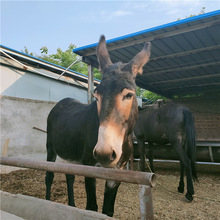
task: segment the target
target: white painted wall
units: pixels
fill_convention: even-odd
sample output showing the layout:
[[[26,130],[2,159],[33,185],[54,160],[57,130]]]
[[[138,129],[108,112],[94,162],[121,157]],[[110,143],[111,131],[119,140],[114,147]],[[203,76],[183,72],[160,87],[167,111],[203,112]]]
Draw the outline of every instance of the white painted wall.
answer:
[[[4,66],[0,66],[1,78],[1,95],[9,96],[13,97],[33,99],[35,100],[54,101],[58,102],[60,100],[67,97],[71,97],[76,99],[84,103],[87,103],[87,90],[82,88],[75,85],[69,84],[65,82],[53,79],[33,73],[28,72],[24,72],[11,67]]]

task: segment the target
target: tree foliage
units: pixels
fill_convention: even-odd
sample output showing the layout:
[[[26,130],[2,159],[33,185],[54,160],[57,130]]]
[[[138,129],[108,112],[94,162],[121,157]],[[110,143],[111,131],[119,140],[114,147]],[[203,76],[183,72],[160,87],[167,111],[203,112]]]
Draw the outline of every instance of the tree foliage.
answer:
[[[71,64],[81,58],[77,55],[72,52],[73,49],[77,47],[75,45],[71,43],[68,48],[68,49],[64,51],[60,48],[57,49],[56,53],[48,55],[48,48],[45,46],[41,47],[40,52],[41,50],[41,55],[34,55],[37,57],[41,59],[55,64],[66,68],[70,66]],[[68,69],[70,69],[83,74],[88,75],[88,66],[84,62],[80,61],[78,62],[77,62]],[[101,79],[101,73],[97,70],[99,69],[94,68],[94,77],[97,79]],[[34,54],[29,52],[27,48],[25,46],[23,51],[22,49],[22,52],[33,56]]]
[[[20,51],[29,55],[33,56],[35,55],[31,52],[29,52],[29,51],[25,45],[24,50],[22,50]]]
[[[58,48],[56,53],[54,54],[48,55],[48,51],[47,47],[43,47],[39,50],[41,50],[41,55],[37,57],[39,58],[47,61],[61,66],[66,68],[70,66],[73,62],[77,61],[80,57],[72,52],[73,49],[77,47],[73,44],[70,44],[67,50],[63,51],[62,50],[61,48]],[[83,74],[87,74],[87,65],[81,61],[80,61],[71,66],[70,69]]]
[[[188,16],[184,17],[187,18],[193,17],[199,15],[206,13],[205,12],[205,7],[202,7],[201,11],[197,14],[192,14]],[[181,18],[176,19],[179,20],[181,20]]]
[[[136,93],[138,97],[140,97],[148,99],[152,101],[155,101],[159,99],[166,99],[166,98],[162,96],[152,92],[148,90],[142,89],[144,88],[137,87],[137,89]]]

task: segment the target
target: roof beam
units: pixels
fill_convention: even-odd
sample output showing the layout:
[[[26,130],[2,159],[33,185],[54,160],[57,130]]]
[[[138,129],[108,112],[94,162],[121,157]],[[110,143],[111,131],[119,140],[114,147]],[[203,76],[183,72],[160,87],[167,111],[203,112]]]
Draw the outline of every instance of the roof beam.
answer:
[[[215,89],[220,88],[220,82],[217,83],[207,84],[195,86],[181,87],[177,87],[164,90],[159,89],[155,88],[148,87],[148,90],[160,95],[165,96],[163,97],[171,98],[175,95],[185,95],[196,94],[209,92],[213,92],[220,91]]]
[[[201,79],[207,79],[216,77],[220,77],[220,73],[216,73],[218,74],[211,74],[200,76],[201,75],[195,76],[184,78],[176,79],[168,80],[158,81],[149,83],[145,83],[146,85],[151,86],[163,84],[168,83],[177,83],[187,81],[191,81]]]
[[[185,94],[183,95],[190,94],[197,94],[206,91],[216,91],[216,88],[219,88],[220,91],[220,82],[206,83],[205,84],[191,85],[185,84],[185,86],[179,86],[176,84],[175,83],[175,87],[170,87],[166,89],[161,89],[159,86],[159,88],[156,86],[150,85],[139,79],[136,79],[136,84],[141,87],[146,89],[159,95],[170,98],[175,95],[180,95]],[[198,89],[199,87],[199,91]]]
[[[216,88],[220,88],[219,87],[220,84],[216,85],[212,85],[214,86],[207,88],[207,86],[200,86],[200,88],[190,87],[186,89],[186,88],[181,89],[181,88],[174,89],[169,91],[163,92],[166,94],[171,97],[175,95],[186,95],[203,93],[217,92]]]
[[[136,78],[136,84],[140,87],[148,90],[162,96],[169,98],[171,98],[171,96],[164,92],[159,89],[153,88],[146,86],[146,83],[145,82],[140,80]]]
[[[202,48],[186,51],[181,52],[177,53],[175,53],[163,56],[152,58],[150,58],[150,61],[155,61],[163,59],[173,58],[180,57],[193,54],[197,53],[211,50],[215,50],[220,49],[220,45],[215,45],[213,46]]]
[[[90,65],[97,68],[99,66],[98,62],[96,62],[92,60],[87,57],[84,57],[83,55],[82,60],[82,61],[89,65]]]
[[[199,87],[216,86],[220,85],[220,82],[214,82],[212,83],[207,83],[195,85],[196,84],[192,85],[177,86],[176,87],[165,89],[162,91],[166,91],[166,92],[171,90],[178,89],[182,89],[193,88],[197,87],[197,88]],[[219,89],[220,91],[220,86]]]
[[[206,63],[202,64],[198,64],[185,67],[181,67],[170,69],[158,71],[150,72],[149,68],[147,71],[150,73],[145,73],[144,76],[148,76],[147,77],[152,75],[165,73],[178,72],[176,71],[190,70],[202,67],[212,66],[216,65],[220,65],[220,61],[218,61],[214,62]]]

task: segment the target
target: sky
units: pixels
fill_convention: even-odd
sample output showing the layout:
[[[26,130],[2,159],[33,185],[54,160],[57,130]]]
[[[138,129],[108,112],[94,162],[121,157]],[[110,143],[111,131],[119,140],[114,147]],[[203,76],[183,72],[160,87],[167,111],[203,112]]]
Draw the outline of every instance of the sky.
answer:
[[[40,48],[46,46],[49,54],[53,54],[60,47],[64,52],[71,43],[79,47],[84,46],[98,42],[100,35],[104,34],[107,40],[147,29],[175,21],[179,18],[183,19],[192,14],[198,14],[204,6],[206,13],[220,9],[220,0],[142,0],[138,1],[130,0],[123,0],[119,1],[113,0],[109,1],[103,0],[96,1],[90,0],[85,1],[83,0],[79,1],[73,0],[64,1],[50,0],[45,1],[41,0],[37,1],[27,0],[20,1],[18,0],[10,1],[1,0],[1,37],[0,41],[2,45],[20,51],[26,47],[31,52],[38,55],[41,53]]]

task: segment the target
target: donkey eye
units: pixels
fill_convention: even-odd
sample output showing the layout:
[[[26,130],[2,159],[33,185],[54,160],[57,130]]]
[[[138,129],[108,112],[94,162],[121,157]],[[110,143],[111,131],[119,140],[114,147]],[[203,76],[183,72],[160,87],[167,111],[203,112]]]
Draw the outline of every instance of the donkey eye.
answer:
[[[133,93],[129,93],[127,94],[123,97],[123,101],[125,99],[131,99],[132,98],[134,94]]]

